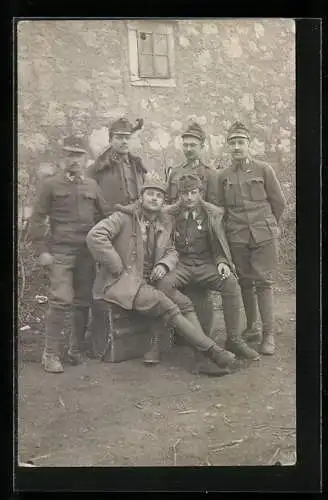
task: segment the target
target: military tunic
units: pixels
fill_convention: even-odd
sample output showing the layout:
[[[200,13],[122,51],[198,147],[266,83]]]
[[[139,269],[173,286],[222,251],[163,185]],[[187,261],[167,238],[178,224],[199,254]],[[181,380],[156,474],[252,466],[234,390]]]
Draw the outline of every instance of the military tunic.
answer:
[[[199,159],[197,160],[191,163],[186,162],[170,169],[167,176],[168,189],[167,190],[167,202],[170,204],[174,203],[179,197],[179,180],[181,176],[190,173],[196,174],[202,180],[203,194],[203,199],[217,206],[219,197],[218,192],[218,172],[205,164]],[[186,292],[193,301],[199,316],[200,321],[207,334],[211,332],[213,314],[211,301],[206,290],[199,290],[199,287],[190,286]]]
[[[178,199],[179,193],[179,180],[181,176],[189,173],[196,174],[201,179],[203,187],[203,199],[216,205],[218,204],[218,172],[205,164],[199,159],[192,163],[184,163],[178,166],[171,168],[167,176],[168,189],[167,190],[167,199],[168,203],[173,203]]]
[[[219,197],[218,204],[226,209],[225,220],[225,227],[233,258],[241,281],[241,285],[246,284],[250,287],[250,280],[269,286],[272,282],[272,273],[277,261],[277,252],[278,224],[285,205],[285,199],[274,171],[271,166],[253,159],[247,158],[246,160],[236,163],[220,172],[219,177]]]
[[[51,266],[49,309],[46,322],[46,353],[58,354],[60,333],[64,327],[65,314],[73,304],[75,317],[82,315],[86,317],[92,298],[92,286],[95,270],[95,263],[86,245],[86,237],[90,229],[102,218],[109,214],[108,206],[102,195],[100,188],[94,180],[81,177],[71,177],[66,174],[62,173],[44,181],[39,189],[36,202],[30,223],[29,238],[38,245],[40,252],[48,252],[52,254],[54,260]],[[47,234],[46,220],[49,216],[49,230]],[[72,338],[72,342],[76,343],[78,339]]]

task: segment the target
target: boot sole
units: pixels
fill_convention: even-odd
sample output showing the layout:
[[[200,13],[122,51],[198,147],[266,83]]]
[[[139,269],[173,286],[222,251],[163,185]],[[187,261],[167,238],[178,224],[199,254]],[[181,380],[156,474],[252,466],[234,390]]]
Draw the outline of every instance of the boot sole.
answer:
[[[275,354],[275,351],[270,352],[266,352],[265,350],[265,352],[261,351],[261,354],[267,356],[271,356]]]
[[[143,360],[143,364],[146,365],[156,365],[160,363],[160,361],[153,361],[147,360]]]

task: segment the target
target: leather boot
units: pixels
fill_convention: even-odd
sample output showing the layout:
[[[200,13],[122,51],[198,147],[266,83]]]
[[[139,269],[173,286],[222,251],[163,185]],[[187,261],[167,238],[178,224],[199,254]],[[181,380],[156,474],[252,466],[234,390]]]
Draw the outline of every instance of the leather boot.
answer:
[[[247,345],[245,341],[242,338],[240,332],[241,308],[240,298],[237,293],[229,293],[225,294],[222,294],[222,299],[223,311],[227,335],[227,340],[225,346],[228,350],[240,357],[252,360],[258,360],[260,357],[259,353]]]
[[[220,367],[216,364],[208,357],[205,356],[203,352],[195,350],[194,353],[194,361],[192,371],[193,374],[205,374],[209,376],[222,376],[230,373],[230,369]],[[201,325],[197,315],[195,312],[189,312],[184,314],[185,317],[198,328],[201,329]]]
[[[261,335],[256,325],[257,317],[256,296],[253,287],[241,287],[241,290],[244,307],[246,318],[247,324],[246,329],[242,332],[242,336],[246,341],[250,340],[260,340]]]
[[[60,358],[61,333],[65,327],[65,314],[67,313],[66,309],[55,307],[51,305],[46,315],[45,328],[45,346],[41,360],[41,365],[44,370],[51,373],[60,373],[64,371]]]
[[[274,327],[273,306],[273,292],[272,287],[257,287],[258,302],[260,314],[262,322],[263,339],[260,348],[260,352],[265,355],[273,355],[275,351]]]
[[[44,370],[51,373],[60,373],[64,372],[64,370],[61,362],[59,356],[58,356],[54,354],[48,354],[44,349],[42,356],[41,365]]]
[[[194,348],[205,353],[203,354],[220,367],[225,368],[233,362],[235,358],[235,355],[217,346],[213,339],[205,335],[202,329],[196,326],[180,313],[171,318],[172,325],[179,330],[179,331]]]
[[[254,361],[260,359],[260,354],[254,349],[249,346],[248,346],[246,342],[240,338],[232,340],[228,340],[225,344],[225,348],[230,351],[234,353],[236,356]]]
[[[231,373],[231,372],[227,365],[226,367],[219,366],[215,363],[208,357],[203,352],[194,350],[194,360],[192,368],[192,374],[198,375],[203,374],[209,376],[215,376],[217,377],[226,375]]]
[[[73,322],[69,342],[69,346],[68,357],[71,364],[76,365],[80,364],[84,362],[84,358],[82,354],[84,344],[86,328],[88,323],[89,311],[89,307],[75,307],[73,313]]]

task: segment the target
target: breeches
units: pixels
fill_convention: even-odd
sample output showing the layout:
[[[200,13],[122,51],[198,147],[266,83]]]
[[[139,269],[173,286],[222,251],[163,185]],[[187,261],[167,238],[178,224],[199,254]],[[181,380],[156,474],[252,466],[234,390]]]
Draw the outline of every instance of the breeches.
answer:
[[[50,281],[50,295],[49,306],[58,309],[67,309],[71,306],[78,307],[89,307],[92,301],[92,287],[95,275],[95,263],[87,248],[83,247],[82,249],[74,253],[68,254],[53,254],[54,260],[51,270]]]
[[[230,245],[232,257],[238,274],[240,285],[243,288],[251,288],[254,286],[257,288],[271,288],[274,281],[273,274],[277,264],[278,256],[278,243],[277,239],[271,239],[271,240],[256,244],[256,243],[243,244],[235,243],[231,243]]]

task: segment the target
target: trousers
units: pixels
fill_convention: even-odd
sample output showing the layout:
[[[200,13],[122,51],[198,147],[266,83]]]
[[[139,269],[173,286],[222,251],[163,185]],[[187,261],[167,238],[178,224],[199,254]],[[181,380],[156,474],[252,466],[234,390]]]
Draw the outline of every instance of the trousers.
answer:
[[[54,260],[50,270],[50,288],[49,307],[47,312],[45,330],[45,348],[48,353],[59,354],[61,333],[65,326],[65,321],[67,314],[70,315],[71,324],[70,347],[77,348],[80,344],[87,325],[89,308],[92,302],[92,287],[95,274],[95,263],[87,247],[83,246],[77,249],[73,249],[70,253],[59,253],[53,254]]]
[[[252,329],[257,319],[257,304],[258,306],[263,327],[263,333],[273,333],[274,316],[273,311],[274,305],[273,288],[274,278],[273,274],[277,264],[278,258],[278,240],[275,238],[268,241],[257,243],[251,241],[248,243],[230,243],[232,257],[235,264],[241,289],[247,323],[247,328]]]
[[[216,291],[220,293],[222,298],[222,303],[224,318],[228,339],[233,340],[240,337],[240,330],[241,312],[242,304],[239,286],[236,278],[232,274],[227,278],[223,280],[219,274],[216,267],[213,263],[201,262],[197,264],[190,265],[180,261],[175,269],[166,275],[167,281],[167,286],[171,286],[171,288],[183,289],[191,285],[197,285],[201,289],[208,289]]]

